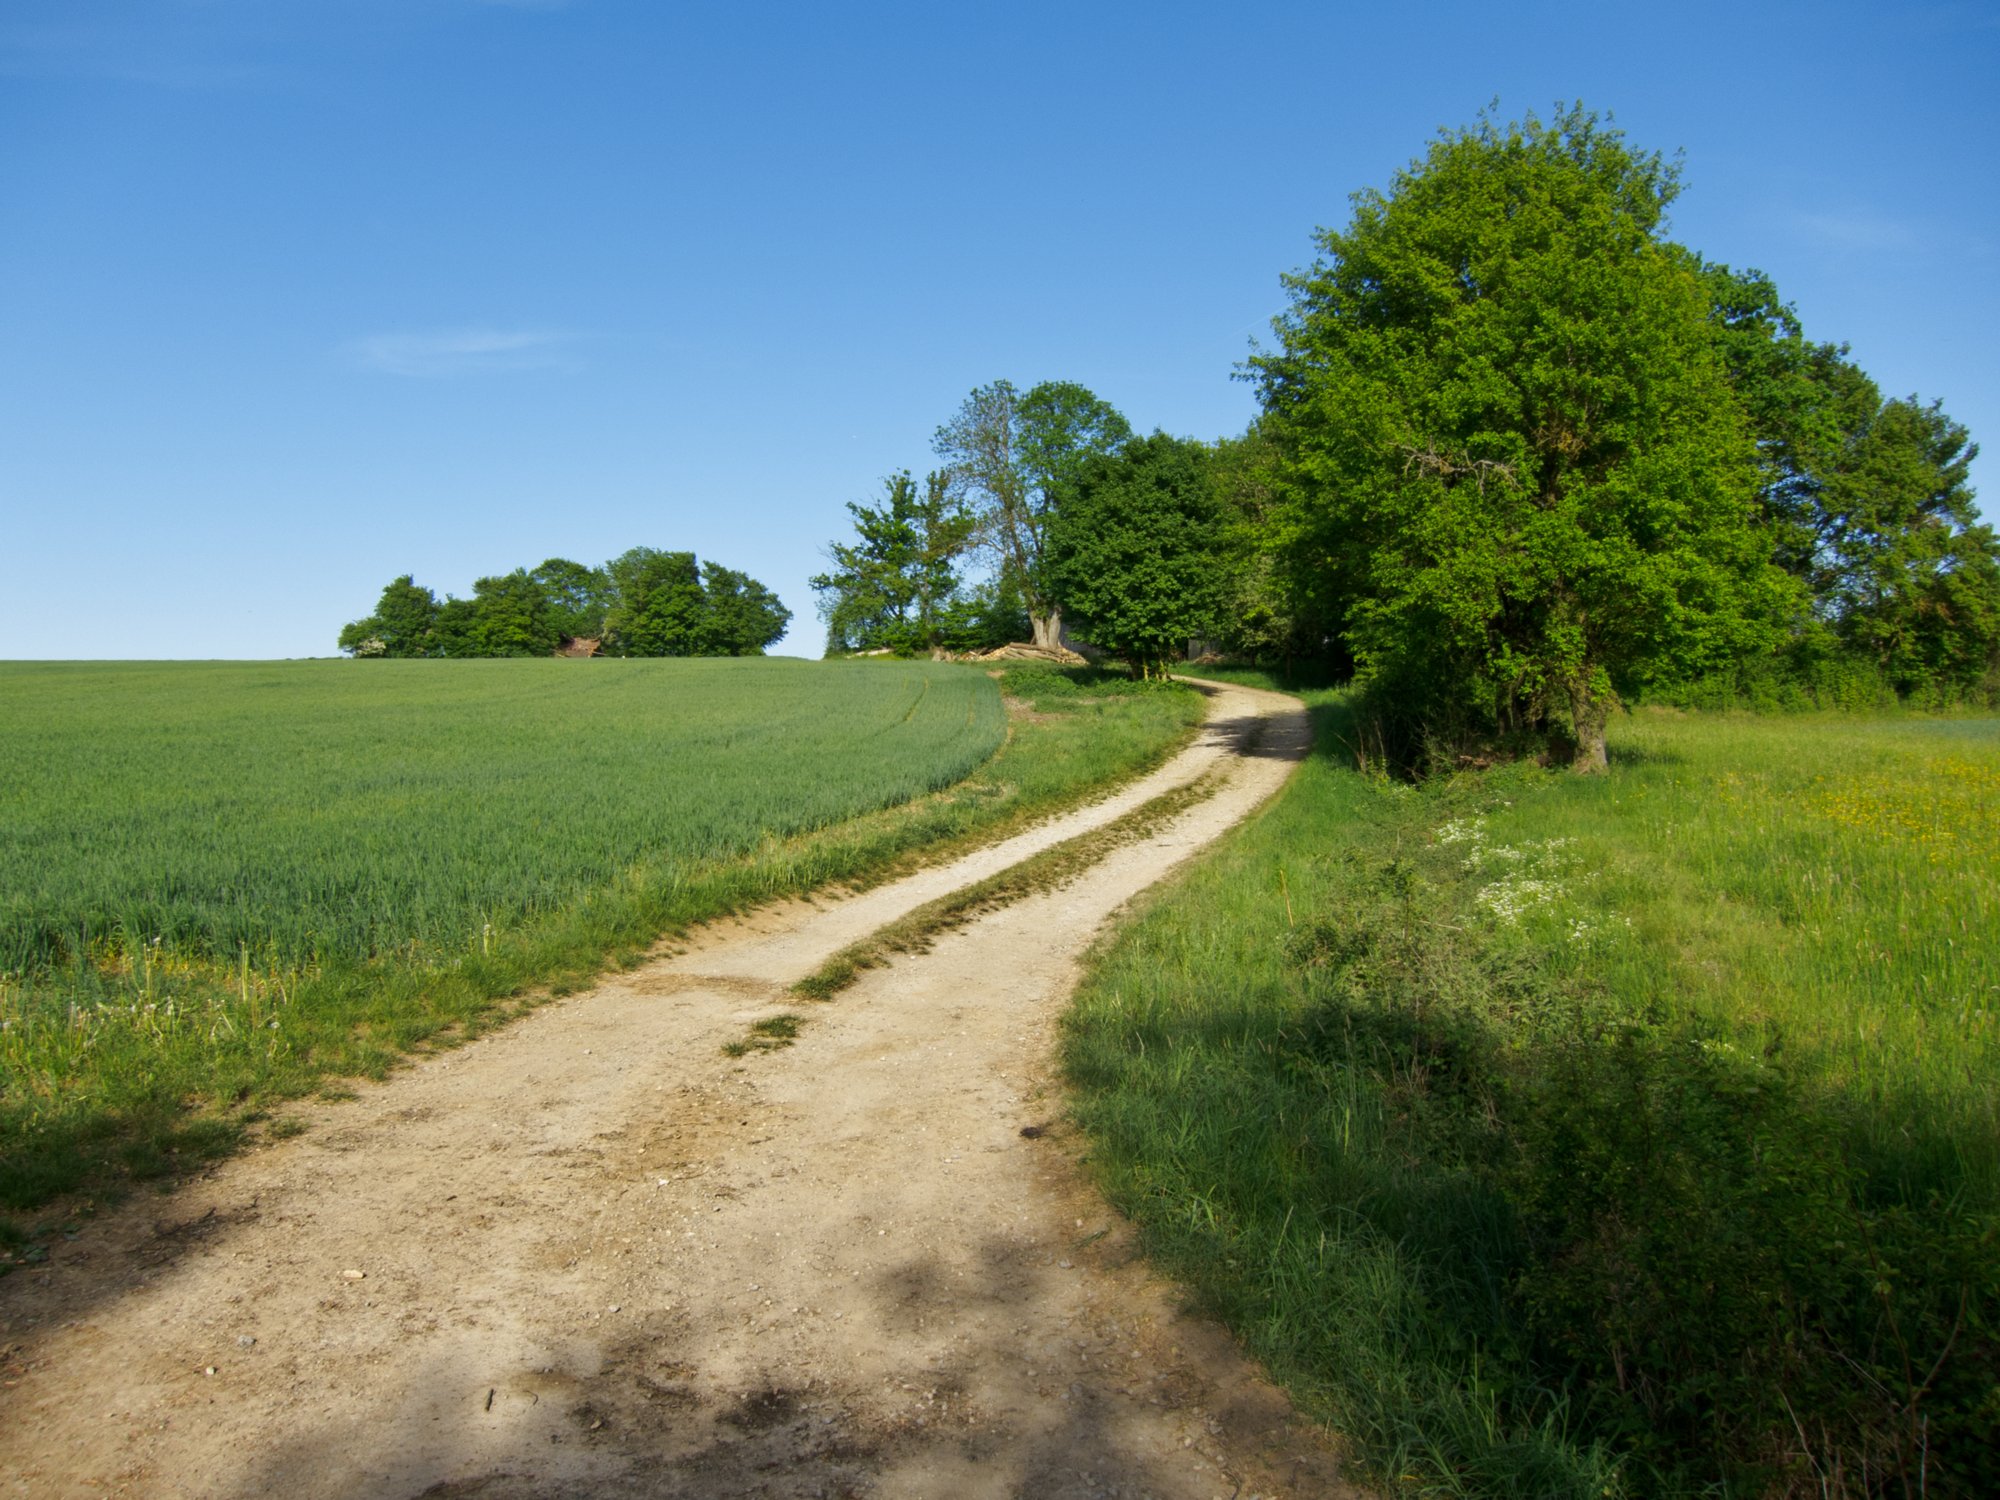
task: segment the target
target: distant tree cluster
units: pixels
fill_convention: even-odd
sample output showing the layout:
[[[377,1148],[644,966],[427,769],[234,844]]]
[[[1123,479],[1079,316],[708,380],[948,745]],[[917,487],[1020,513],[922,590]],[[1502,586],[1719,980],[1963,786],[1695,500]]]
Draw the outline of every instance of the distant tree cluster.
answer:
[[[695,554],[636,547],[598,568],[555,557],[534,568],[476,580],[471,598],[439,598],[405,574],[384,588],[373,615],[345,626],[339,637],[339,648],[357,657],[534,657],[586,643],[600,654],[637,657],[759,655],[783,635],[791,614],[767,587],[742,573],[715,563],[699,563]]]
[[[1146,674],[1183,653],[1190,639],[1213,627],[1221,592],[1221,514],[1206,445],[1161,434],[1136,439],[1125,417],[1080,384],[1047,381],[1023,392],[1004,379],[973,390],[933,440],[943,466],[927,475],[921,493],[907,471],[890,476],[880,507],[850,503],[856,539],[830,544],[831,570],[812,579],[829,632],[828,653],[876,649],[904,653],[997,645],[1028,635],[1039,646],[1061,645],[1068,629]],[[985,581],[968,586],[967,570],[983,564]]]

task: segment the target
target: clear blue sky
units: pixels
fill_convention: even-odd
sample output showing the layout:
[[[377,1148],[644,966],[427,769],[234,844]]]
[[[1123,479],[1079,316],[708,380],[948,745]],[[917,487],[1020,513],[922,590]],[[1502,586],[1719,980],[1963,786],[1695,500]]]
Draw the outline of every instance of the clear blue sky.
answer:
[[[1769,270],[1817,339],[1844,340],[1887,391],[1937,397],[1991,449],[1974,474],[1999,485],[2000,4],[1591,4],[721,4],[634,0],[6,0],[0,18],[0,657],[321,656],[394,574],[463,594],[476,576],[563,555],[593,563],[635,544],[691,549],[764,579],[797,613],[785,650],[816,655],[823,639],[805,580],[885,473],[927,463],[929,435],[974,384],[1082,380],[1141,426],[1212,438],[1244,428],[1253,401],[1230,373],[1282,303],[1278,275],[1311,259],[1313,229],[1494,98],[1508,118],[1571,97],[1612,113],[1638,146],[1687,154],[1675,235],[1712,258]]]

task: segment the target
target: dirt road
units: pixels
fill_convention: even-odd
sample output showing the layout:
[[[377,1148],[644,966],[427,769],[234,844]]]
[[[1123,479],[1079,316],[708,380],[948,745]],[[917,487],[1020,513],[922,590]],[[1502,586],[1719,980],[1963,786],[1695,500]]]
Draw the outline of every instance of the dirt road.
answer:
[[[312,1107],[305,1135],[249,1154],[168,1195],[132,1202],[0,1289],[0,1495],[193,1497],[862,1496],[1300,1496],[1344,1493],[1330,1452],[1210,1323],[1195,1317],[1136,1259],[1129,1234],[1082,1182],[1051,1074],[1052,1033],[1080,954],[1119,906],[1273,793],[1306,747],[1306,722],[1293,699],[1222,687],[1202,741],[1137,787],[1002,845],[848,900],[772,908],[339,1103]],[[818,1006],[791,1000],[784,987],[885,921],[1221,767],[1221,790],[1150,836],[1115,849],[1073,884],[991,913]],[[731,1060],[721,1047],[782,1010],[808,1015],[795,1046]]]

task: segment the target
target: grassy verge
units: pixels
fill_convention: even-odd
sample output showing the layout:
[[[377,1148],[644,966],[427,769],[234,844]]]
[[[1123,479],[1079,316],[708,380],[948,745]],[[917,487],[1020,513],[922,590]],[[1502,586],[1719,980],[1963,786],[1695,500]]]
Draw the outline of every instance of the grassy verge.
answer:
[[[1978,721],[1700,718],[1644,713],[1618,727],[1612,777],[1590,781],[1520,768],[1411,788],[1356,775],[1338,760],[1342,701],[1314,694],[1322,748],[1278,802],[1165,892],[1099,956],[1073,1010],[1065,1058],[1099,1173],[1151,1245],[1393,1489],[1424,1495],[1992,1494],[2000,1484],[2000,1184],[1996,1184],[2000,887],[2000,726]]]
[[[0,975],[0,1206],[20,1212],[59,1198],[161,1177],[232,1150],[269,1117],[273,1105],[356,1076],[379,1077],[412,1052],[476,1035],[550,996],[568,993],[608,966],[638,964],[654,940],[731,911],[836,883],[869,881],[903,865],[999,837],[1156,765],[1189,736],[1202,711],[1193,692],[1130,689],[1113,680],[1036,668],[1007,673],[1001,689],[1020,704],[1003,749],[966,779],[943,791],[720,857],[642,853],[559,905],[528,913],[501,931],[488,925],[457,946],[412,944],[374,955],[323,954],[305,962],[266,962],[250,944],[231,960],[81,951],[62,980],[74,998],[58,1011],[40,1002],[34,975]],[[0,1224],[0,1246],[32,1259],[32,1226]]]

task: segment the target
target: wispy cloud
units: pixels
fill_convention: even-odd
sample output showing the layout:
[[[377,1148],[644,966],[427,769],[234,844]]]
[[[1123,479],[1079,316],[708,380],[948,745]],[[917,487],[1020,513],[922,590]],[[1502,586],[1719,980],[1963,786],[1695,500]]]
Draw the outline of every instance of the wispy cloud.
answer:
[[[1798,213],[1793,216],[1796,226],[1808,236],[1835,248],[1870,251],[1905,251],[1918,247],[1925,238],[1911,225],[1870,213]]]
[[[1990,260],[1997,249],[1992,240],[1971,232],[1958,223],[1923,216],[1900,218],[1859,209],[1847,211],[1793,211],[1783,214],[1778,221],[1792,233],[1826,251],[1843,254],[1961,262]]]
[[[582,366],[576,352],[577,335],[560,331],[474,327],[461,329],[414,333],[383,333],[360,338],[345,346],[347,356],[361,368],[404,377],[429,378],[541,370],[571,371]]]

